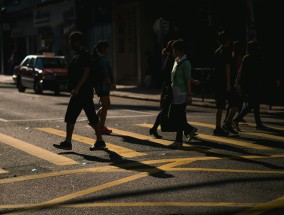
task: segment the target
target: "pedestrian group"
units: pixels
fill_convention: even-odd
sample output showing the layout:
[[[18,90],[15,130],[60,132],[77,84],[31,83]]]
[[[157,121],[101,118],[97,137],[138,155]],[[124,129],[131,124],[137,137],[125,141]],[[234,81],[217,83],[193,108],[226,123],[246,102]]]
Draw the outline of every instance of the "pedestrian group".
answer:
[[[261,89],[263,82],[264,61],[258,45],[256,41],[248,41],[246,54],[242,53],[239,41],[232,41],[231,37],[226,31],[222,31],[218,35],[220,45],[216,50],[214,54],[214,69],[211,74],[212,88],[214,92],[216,107],[216,122],[213,134],[219,136],[226,136],[230,133],[237,135],[240,130],[239,123],[244,122],[244,118],[253,108],[257,129],[266,129],[260,118],[259,106],[260,108]],[[102,149],[107,147],[101,135],[107,135],[113,132],[105,126],[107,113],[111,106],[110,97],[110,91],[116,89],[108,57],[109,53],[109,44],[105,41],[100,41],[94,46],[92,56],[86,49],[83,44],[83,34],[80,32],[72,32],[69,37],[69,43],[75,54],[68,67],[68,85],[71,95],[65,115],[66,131],[66,136],[64,141],[53,145],[54,147],[67,150],[72,150],[72,135],[76,121],[83,109],[88,119],[88,124],[95,130],[96,140],[93,146],[90,147],[90,151]],[[200,81],[192,78],[192,66],[187,54],[187,47],[186,42],[182,39],[169,40],[166,46],[162,51],[163,63],[162,69],[164,80],[161,95],[160,104],[161,110],[157,116],[155,122],[149,131],[149,135],[154,135],[155,138],[162,138],[157,131],[159,125],[162,131],[176,132],[176,137],[174,143],[169,146],[175,149],[182,148],[184,135],[189,143],[197,134],[198,129],[187,122],[186,107],[192,103],[192,85],[200,85]],[[97,112],[93,101],[94,89],[99,99],[101,106]],[[223,110],[227,111],[222,126],[222,118]]]

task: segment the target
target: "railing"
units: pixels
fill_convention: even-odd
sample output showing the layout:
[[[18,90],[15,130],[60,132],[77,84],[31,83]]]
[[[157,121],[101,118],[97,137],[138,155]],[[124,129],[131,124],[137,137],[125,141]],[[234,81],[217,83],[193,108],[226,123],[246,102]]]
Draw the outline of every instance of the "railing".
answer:
[[[203,103],[205,99],[205,97],[206,92],[205,87],[207,77],[209,74],[213,69],[214,68],[193,68],[192,71],[192,77],[195,79],[199,80],[201,83],[201,96]]]

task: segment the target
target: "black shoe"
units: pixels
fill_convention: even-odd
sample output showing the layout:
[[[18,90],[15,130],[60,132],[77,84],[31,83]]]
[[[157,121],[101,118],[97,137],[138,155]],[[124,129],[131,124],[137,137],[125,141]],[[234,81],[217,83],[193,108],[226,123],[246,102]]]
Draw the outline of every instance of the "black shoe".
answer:
[[[217,128],[213,130],[214,135],[219,136],[226,136],[230,133],[229,132],[224,130],[225,129],[219,128]]]
[[[105,148],[106,146],[105,142],[102,140],[98,140],[100,141],[96,141],[96,143],[92,146],[90,148],[91,151],[98,150]]]
[[[153,135],[157,138],[160,139],[163,137],[157,133],[157,130],[153,129],[152,127],[149,131],[150,136],[151,135]]]
[[[238,134],[238,130],[237,132],[232,125],[232,123],[228,123],[224,124],[222,128],[230,133],[234,134]]]
[[[58,144],[53,144],[53,146],[60,149],[71,150],[72,150],[72,144],[64,141],[65,142],[62,142]]]
[[[194,136],[198,135],[196,133],[198,129],[195,127],[194,126],[190,132],[188,132],[184,131],[184,135],[186,136],[187,140],[187,142],[190,142],[194,137]]]

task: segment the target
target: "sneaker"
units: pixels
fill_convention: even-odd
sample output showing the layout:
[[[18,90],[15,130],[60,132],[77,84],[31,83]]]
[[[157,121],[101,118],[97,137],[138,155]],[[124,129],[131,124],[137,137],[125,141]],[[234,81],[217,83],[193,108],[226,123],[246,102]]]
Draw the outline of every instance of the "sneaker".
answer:
[[[226,131],[222,128],[216,128],[213,130],[213,134],[217,136],[226,136],[230,133],[227,131]]]
[[[108,135],[112,133],[112,130],[111,130],[106,127],[105,126],[102,130],[102,135]]]
[[[234,134],[238,134],[238,130],[237,132],[232,125],[232,123],[228,123],[224,124],[222,128],[230,133]]]
[[[239,122],[235,119],[233,120],[232,121],[232,125],[234,128],[236,130],[240,132],[241,130],[239,127]]]
[[[105,148],[106,146],[105,142],[102,140],[98,140],[100,141],[96,141],[94,145],[90,147],[90,151],[99,150]]]
[[[53,144],[53,146],[60,149],[71,150],[72,150],[72,144],[64,141],[65,142],[62,142],[58,144]]]
[[[182,147],[183,143],[178,141],[176,141],[172,144],[168,146],[173,149],[178,149]]]
[[[184,134],[186,137],[187,138],[187,142],[190,142],[194,137],[194,136],[198,135],[196,133],[198,129],[196,127],[192,127],[194,128],[189,132],[190,133],[184,132]]]

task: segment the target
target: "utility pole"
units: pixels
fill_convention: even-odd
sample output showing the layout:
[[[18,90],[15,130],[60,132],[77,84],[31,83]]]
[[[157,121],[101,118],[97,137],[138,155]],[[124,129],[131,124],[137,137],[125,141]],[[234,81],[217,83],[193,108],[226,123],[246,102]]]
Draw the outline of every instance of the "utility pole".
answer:
[[[1,1],[0,16],[0,40],[1,38],[0,42],[0,46],[1,62],[1,69],[0,74],[3,74],[4,72],[4,54],[3,39],[3,28],[2,23],[3,25],[2,21],[3,23],[2,18],[2,13],[4,12],[5,8],[3,8],[3,1]]]
[[[254,6],[254,1],[252,0],[247,0],[247,8],[248,14],[247,27],[246,25],[247,29],[247,41],[253,40],[257,40],[257,35],[255,23]]]

